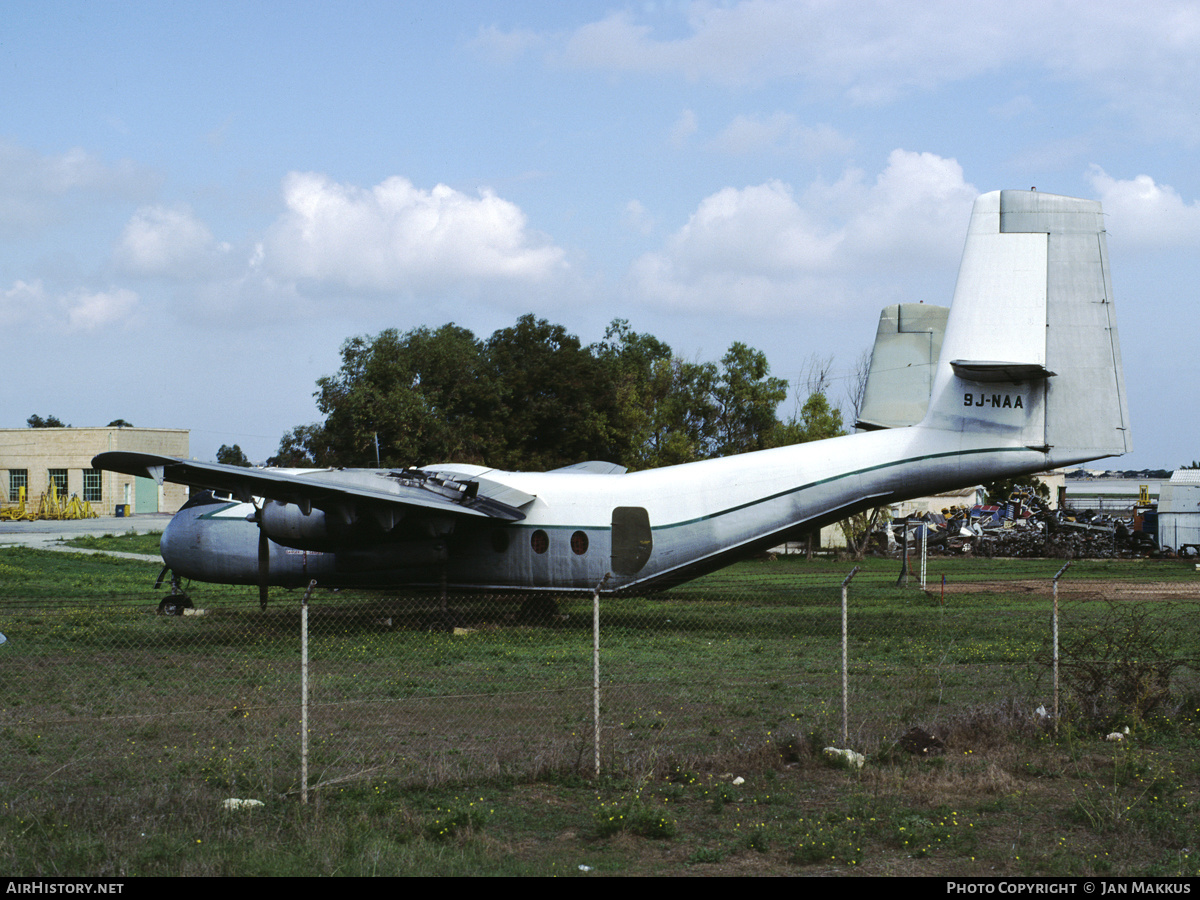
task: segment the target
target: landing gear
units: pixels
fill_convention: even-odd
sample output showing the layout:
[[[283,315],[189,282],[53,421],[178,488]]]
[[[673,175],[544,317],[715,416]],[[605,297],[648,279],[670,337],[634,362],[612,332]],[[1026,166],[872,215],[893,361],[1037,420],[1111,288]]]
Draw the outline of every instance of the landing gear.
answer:
[[[190,598],[184,592],[177,595],[169,595],[162,600],[158,607],[158,614],[168,616],[180,616],[184,615],[184,610],[193,608],[193,604]]]
[[[190,597],[182,590],[179,578],[172,573],[169,594],[160,603],[158,607],[158,614],[169,616],[184,616],[184,610],[194,608]],[[158,578],[155,587],[160,587],[168,570],[165,566]]]

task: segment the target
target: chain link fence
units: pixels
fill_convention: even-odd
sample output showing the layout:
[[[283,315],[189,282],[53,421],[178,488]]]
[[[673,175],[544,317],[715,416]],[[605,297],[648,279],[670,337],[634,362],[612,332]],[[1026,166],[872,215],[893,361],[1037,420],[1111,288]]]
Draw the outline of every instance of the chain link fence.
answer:
[[[1049,727],[1054,711],[1054,561],[929,561],[926,584],[898,584],[896,561],[874,561],[847,583],[845,698],[843,694],[842,586],[853,564],[781,559],[744,563],[660,595],[598,599],[591,598],[453,597],[314,591],[307,608],[307,789],[329,788],[368,776],[419,784],[560,772],[613,774],[786,756],[798,746],[837,745],[877,753],[916,725],[934,734],[958,728]],[[301,792],[301,594],[276,591],[264,612],[252,591],[197,585],[191,616],[158,616],[158,595],[121,589],[102,599],[34,596],[0,586],[0,754],[7,781],[28,786],[63,780],[195,778],[235,796]],[[1124,563],[1075,567],[1058,584],[1060,716],[1101,728],[1141,716],[1191,714],[1200,704],[1200,575],[1191,565]]]

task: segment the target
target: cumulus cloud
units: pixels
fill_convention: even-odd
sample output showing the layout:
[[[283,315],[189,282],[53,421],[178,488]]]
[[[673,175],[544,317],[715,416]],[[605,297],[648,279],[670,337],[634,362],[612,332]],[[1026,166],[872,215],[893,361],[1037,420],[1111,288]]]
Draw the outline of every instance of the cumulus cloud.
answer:
[[[1188,204],[1172,186],[1158,184],[1150,175],[1140,175],[1128,180],[1114,179],[1098,166],[1093,166],[1089,178],[1101,201],[1115,239],[1129,244],[1155,248],[1184,246],[1194,249],[1200,244],[1200,200]]]
[[[41,280],[29,282],[18,280],[11,287],[0,292],[0,315],[8,325],[46,328],[60,325],[63,315],[72,330],[92,331],[113,324],[127,320],[137,306],[138,296],[132,291],[120,288],[94,292],[81,288],[59,296],[48,290]]]
[[[317,173],[291,173],[284,179],[283,190],[287,210],[268,231],[262,247],[262,266],[279,276],[316,282],[330,287],[372,291],[442,291],[466,282],[541,282],[565,267],[564,252],[531,231],[520,208],[486,190],[475,198],[441,184],[424,191],[402,177],[392,177],[370,189],[337,183]]]
[[[90,331],[127,319],[137,304],[138,298],[136,293],[127,289],[115,289],[108,291],[97,292],[77,291],[65,298],[69,323],[72,328]]]
[[[725,188],[704,199],[683,227],[669,238],[661,250],[645,254],[633,263],[629,278],[633,293],[657,305],[703,312],[735,309],[750,314],[768,314],[800,308],[829,308],[846,300],[850,283],[871,267],[887,274],[924,265],[952,265],[962,248],[962,237],[976,189],[964,181],[960,165],[932,154],[896,150],[890,155],[887,167],[869,184],[861,172],[851,171],[836,183],[811,185],[801,196],[779,180],[744,188]]]
[[[208,227],[185,208],[170,208],[159,206],[141,207],[126,225],[120,237],[114,254],[116,262],[121,268],[134,274],[189,278],[208,271],[218,256],[229,252],[229,244],[217,244]]]

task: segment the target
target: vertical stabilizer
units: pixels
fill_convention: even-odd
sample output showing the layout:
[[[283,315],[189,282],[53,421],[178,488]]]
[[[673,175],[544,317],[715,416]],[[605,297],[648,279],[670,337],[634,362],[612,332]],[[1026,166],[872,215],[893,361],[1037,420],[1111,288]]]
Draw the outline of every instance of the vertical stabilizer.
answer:
[[[1126,453],[1130,448],[1127,408],[1113,306],[1102,212],[1099,202],[1028,191],[1000,191],[981,196],[975,203],[925,426],[946,430],[987,434],[1005,442],[1045,451],[1047,467]]]
[[[910,303],[885,307],[881,313],[856,428],[861,431],[910,426],[921,422],[927,411],[949,311],[948,307]]]

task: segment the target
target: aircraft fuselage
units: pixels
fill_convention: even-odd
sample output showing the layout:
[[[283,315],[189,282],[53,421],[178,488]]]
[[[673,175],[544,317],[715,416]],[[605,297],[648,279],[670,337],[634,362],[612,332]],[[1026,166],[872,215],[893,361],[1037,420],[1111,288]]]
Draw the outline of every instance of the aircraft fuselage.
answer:
[[[337,550],[304,549],[270,541],[270,584],[296,587],[313,578],[326,585],[438,585],[443,579],[451,590],[625,591],[662,588],[693,578],[795,535],[869,508],[975,481],[1043,470],[1050,464],[1046,452],[917,427],[856,435],[648,471],[622,474],[498,472],[471,467],[465,474],[482,474],[534,496],[522,522],[459,521],[443,535],[402,539],[371,530],[372,524]],[[205,581],[259,584],[258,531],[252,504],[230,501],[188,506],[171,522],[162,540],[163,559],[177,575]],[[426,470],[454,474],[460,466],[431,466]]]

